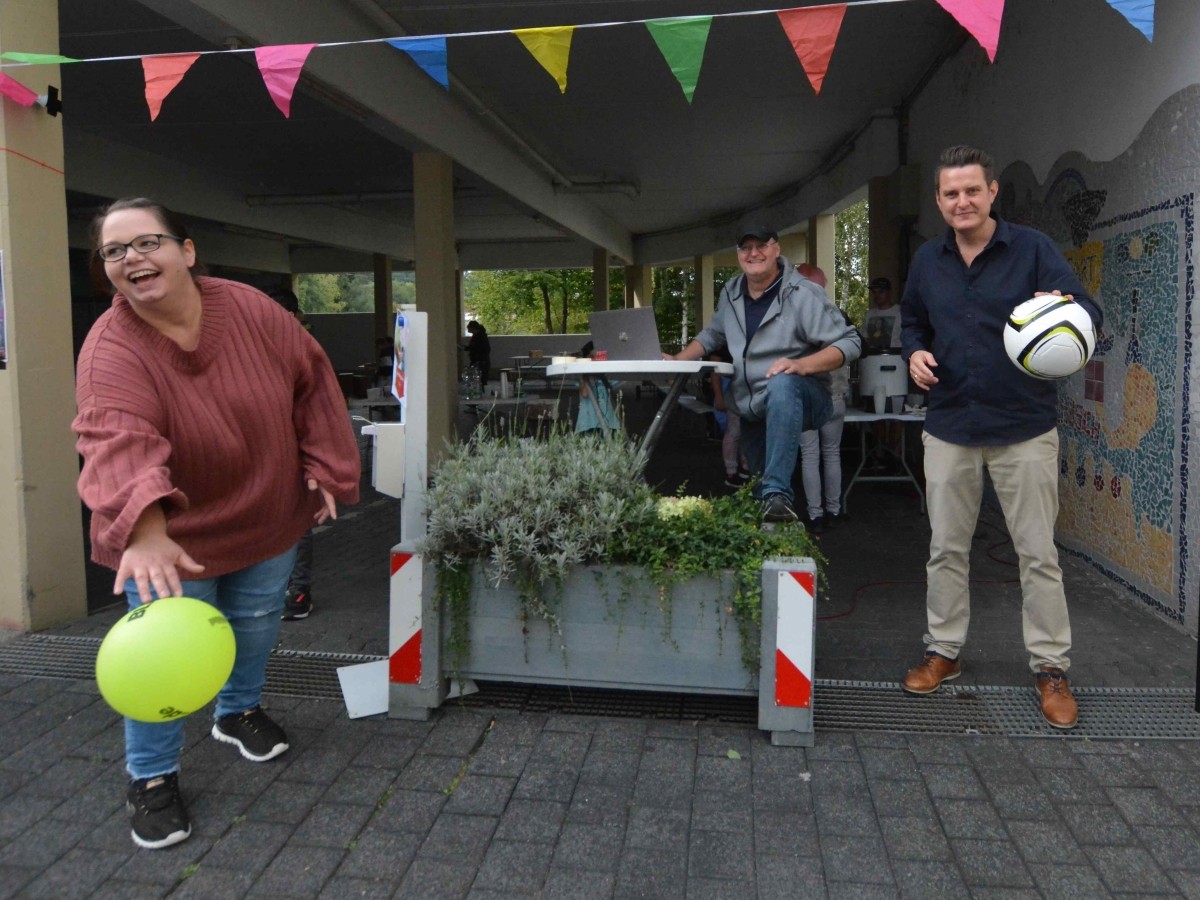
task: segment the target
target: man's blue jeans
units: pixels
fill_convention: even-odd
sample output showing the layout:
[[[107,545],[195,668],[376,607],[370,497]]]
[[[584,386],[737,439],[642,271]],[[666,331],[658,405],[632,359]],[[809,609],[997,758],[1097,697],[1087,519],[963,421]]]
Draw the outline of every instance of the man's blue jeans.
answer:
[[[183,595],[210,603],[223,613],[230,622],[236,641],[236,654],[232,674],[217,696],[216,716],[243,712],[259,705],[269,656],[277,641],[288,581],[297,554],[295,546],[278,556],[217,578],[182,581]],[[143,779],[178,771],[184,736],[183,719],[162,723],[148,723],[125,718],[126,768],[132,778]],[[125,584],[129,609],[137,609],[141,604],[135,582],[131,579]]]
[[[741,437],[742,449],[752,472],[761,473],[759,496],[763,498],[776,493],[784,494],[790,502],[794,500],[792,482],[802,432],[818,428],[830,417],[833,408],[830,395],[815,377],[790,374],[778,374],[766,380],[765,419],[753,421],[743,415]]]

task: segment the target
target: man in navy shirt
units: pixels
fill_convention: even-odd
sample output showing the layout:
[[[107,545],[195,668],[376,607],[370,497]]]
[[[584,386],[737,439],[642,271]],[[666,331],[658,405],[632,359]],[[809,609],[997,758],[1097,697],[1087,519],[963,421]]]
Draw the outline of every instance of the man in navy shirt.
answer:
[[[1023,603],[1023,634],[1044,717],[1053,727],[1070,728],[1077,723],[1077,706],[1067,679],[1071,633],[1062,578],[1053,537],[1058,508],[1057,383],[1033,378],[1015,367],[1004,350],[1002,330],[1013,307],[1039,293],[1067,294],[1085,307],[1098,329],[1103,317],[1052,240],[1034,229],[1008,223],[990,215],[998,189],[991,157],[980,149],[957,145],[944,151],[935,170],[936,199],[949,229],[923,246],[915,256],[902,301],[902,351],[914,383],[929,394],[923,437],[929,514],[932,532],[928,571],[926,656],[904,677],[903,688],[913,694],[927,694],[962,673],[958,655],[966,639],[969,620],[969,555],[981,501],[985,466],[1001,502],[1019,560]]]

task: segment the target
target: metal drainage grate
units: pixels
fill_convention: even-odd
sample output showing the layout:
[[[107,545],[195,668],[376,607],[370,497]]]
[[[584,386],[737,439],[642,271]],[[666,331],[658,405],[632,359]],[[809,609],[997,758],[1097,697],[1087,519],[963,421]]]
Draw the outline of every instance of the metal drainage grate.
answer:
[[[0,645],[0,673],[32,677],[62,678],[78,680],[94,680],[96,655],[102,639],[94,637],[30,634]],[[268,662],[265,692],[277,695],[343,701],[337,672],[338,667],[380,660],[381,656],[276,650]]]
[[[895,682],[817,681],[814,688],[814,720],[816,729],[843,730],[883,730],[897,732],[947,734],[993,734],[1013,737],[1060,736],[1082,739],[1200,739],[1200,715],[1194,710],[1195,691],[1184,688],[1136,688],[1072,687],[1079,704],[1079,726],[1066,732],[1050,727],[1042,717],[1033,686],[988,686],[944,685],[937,693],[921,697],[905,694]]]
[[[1200,739],[1200,715],[1194,709],[1194,691],[1184,688],[1128,688],[1074,687],[1080,707],[1080,726],[1064,733],[1044,723],[1032,687],[946,685],[935,694],[919,697],[905,694],[895,682],[816,680],[814,687],[814,729],[819,730],[887,731],[900,733],[1005,735],[1012,737],[1058,736],[1079,739]],[[749,697],[666,693],[487,682],[478,682],[479,691],[454,701],[473,708],[501,708],[524,711],[754,725],[757,720],[757,698]],[[20,676],[92,680],[100,638],[33,634],[0,644],[0,673]],[[284,650],[274,652],[268,664],[266,694],[342,701],[338,667],[381,660],[379,656]]]
[[[755,724],[757,720],[757,698],[750,697],[673,693],[476,681],[478,691],[452,701],[473,708],[501,708],[534,713],[552,712],[622,718],[649,718],[682,721],[702,721],[732,724]]]

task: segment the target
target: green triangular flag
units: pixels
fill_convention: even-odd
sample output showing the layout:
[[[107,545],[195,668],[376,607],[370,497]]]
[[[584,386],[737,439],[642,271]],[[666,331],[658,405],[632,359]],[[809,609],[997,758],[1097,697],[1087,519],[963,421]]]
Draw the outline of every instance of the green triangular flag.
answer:
[[[711,23],[712,16],[697,16],[651,20],[646,21],[646,26],[682,88],[687,99],[691,104],[696,86]]]
[[[41,54],[9,51],[0,53],[0,59],[29,64],[57,64],[78,62],[79,60],[64,56],[52,54]]]

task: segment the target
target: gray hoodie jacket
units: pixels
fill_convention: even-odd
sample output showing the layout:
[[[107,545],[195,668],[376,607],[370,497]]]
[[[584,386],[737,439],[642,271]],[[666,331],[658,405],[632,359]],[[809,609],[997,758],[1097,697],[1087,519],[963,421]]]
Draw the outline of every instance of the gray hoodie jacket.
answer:
[[[849,364],[860,357],[861,343],[857,330],[846,321],[821,288],[799,274],[787,259],[780,256],[784,279],[777,297],[768,309],[752,340],[747,344],[744,293],[745,275],[739,274],[725,283],[711,324],[695,336],[707,355],[726,345],[733,359],[732,402],[738,414],[753,421],[763,421],[767,368],[780,357],[800,358],[830,346],[837,347],[845,357],[844,363]],[[830,372],[815,375],[828,393],[830,387]]]

